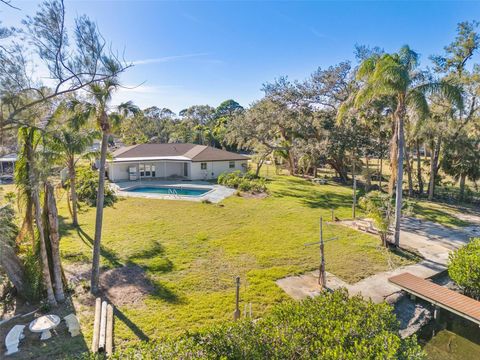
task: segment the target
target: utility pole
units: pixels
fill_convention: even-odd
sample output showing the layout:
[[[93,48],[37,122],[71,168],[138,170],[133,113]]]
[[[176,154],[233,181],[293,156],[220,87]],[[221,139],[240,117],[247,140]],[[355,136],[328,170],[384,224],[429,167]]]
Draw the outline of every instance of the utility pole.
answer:
[[[320,245],[320,259],[319,274],[319,278],[318,282],[322,289],[326,288],[326,280],[325,259],[324,249],[323,228],[323,219],[324,218],[320,217],[320,227],[319,231],[320,241],[312,243],[308,243],[304,246]],[[334,237],[326,240],[327,241],[338,239],[338,237]]]
[[[238,275],[236,278],[236,302],[234,314],[234,319],[235,321],[239,319],[240,318],[239,299],[240,280],[240,278]]]

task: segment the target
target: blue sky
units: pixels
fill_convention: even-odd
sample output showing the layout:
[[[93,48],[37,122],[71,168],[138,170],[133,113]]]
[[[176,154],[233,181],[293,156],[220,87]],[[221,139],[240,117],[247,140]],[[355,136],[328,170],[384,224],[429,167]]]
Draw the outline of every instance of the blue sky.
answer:
[[[480,2],[448,1],[374,1],[258,2],[81,1],[66,1],[67,13],[70,19],[75,15],[85,13],[97,22],[105,38],[117,49],[125,52],[125,58],[137,64],[122,76],[123,84],[131,89],[122,89],[115,97],[114,102],[132,100],[143,108],[149,106],[168,107],[176,112],[192,104],[208,104],[216,106],[225,99],[233,98],[245,106],[262,96],[261,85],[285,74],[291,79],[303,79],[320,66],[324,68],[344,60],[354,60],[353,51],[355,44],[378,46],[388,51],[394,51],[404,44],[408,44],[422,55],[422,65],[428,65],[428,55],[441,52],[444,46],[453,40],[457,23],[466,20],[480,20]],[[32,13],[39,2],[12,1],[23,11],[12,10],[0,5],[0,19],[6,24],[13,26],[24,13]]]

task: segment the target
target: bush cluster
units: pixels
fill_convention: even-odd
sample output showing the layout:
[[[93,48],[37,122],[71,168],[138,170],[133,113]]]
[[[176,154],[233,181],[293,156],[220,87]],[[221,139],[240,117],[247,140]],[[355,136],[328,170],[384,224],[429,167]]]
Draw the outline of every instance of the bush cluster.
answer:
[[[264,178],[258,178],[253,174],[247,172],[243,175],[241,171],[235,171],[230,173],[222,173],[218,178],[218,183],[223,185],[237,189],[240,191],[245,192],[257,193],[266,192],[267,190]]]
[[[473,238],[467,245],[449,254],[448,274],[453,281],[462,288],[465,294],[480,300],[480,238]]]
[[[96,201],[98,185],[98,172],[94,171],[89,167],[80,167],[77,171],[77,175],[76,188],[77,192],[78,200],[87,204],[90,206],[96,206]],[[104,189],[105,198],[104,201],[104,207],[111,206],[117,201],[117,197],[106,181]]]
[[[235,322],[229,322],[201,331],[162,341],[136,344],[132,347],[117,353],[113,358],[120,359],[393,359],[397,360],[408,359],[423,359],[424,355],[415,338],[401,339],[398,333],[399,326],[389,304],[375,304],[358,296],[350,298],[344,289],[299,302],[290,301],[279,305],[267,316],[254,322],[248,319]]]

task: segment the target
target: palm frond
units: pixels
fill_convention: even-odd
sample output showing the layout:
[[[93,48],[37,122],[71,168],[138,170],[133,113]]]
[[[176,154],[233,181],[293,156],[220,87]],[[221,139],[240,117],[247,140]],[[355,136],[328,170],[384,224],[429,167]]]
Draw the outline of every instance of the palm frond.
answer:
[[[410,91],[407,95],[406,101],[408,106],[417,114],[420,120],[424,120],[429,114],[429,107],[424,93],[420,91],[414,89],[414,90]]]
[[[367,78],[372,74],[375,69],[378,58],[378,56],[371,56],[362,62],[359,67],[357,71],[356,76],[357,80],[361,80]]]
[[[418,66],[419,58],[419,54],[414,51],[407,45],[403,45],[398,52],[398,56],[401,64],[406,67],[410,72]]]
[[[438,82],[433,82],[420,85],[414,88],[413,91],[418,91],[426,95],[436,95],[450,102],[460,110],[463,110],[464,105],[463,100],[463,90],[458,86],[445,81]]]

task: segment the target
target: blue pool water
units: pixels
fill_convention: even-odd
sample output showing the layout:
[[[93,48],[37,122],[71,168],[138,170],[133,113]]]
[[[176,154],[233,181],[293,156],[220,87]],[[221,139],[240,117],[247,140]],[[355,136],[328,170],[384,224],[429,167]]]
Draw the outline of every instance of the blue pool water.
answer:
[[[209,189],[202,189],[171,187],[140,187],[138,188],[134,188],[126,191],[129,191],[127,192],[144,193],[160,194],[171,195],[172,193],[172,189],[175,190],[177,195],[184,196],[201,196],[211,190]]]

